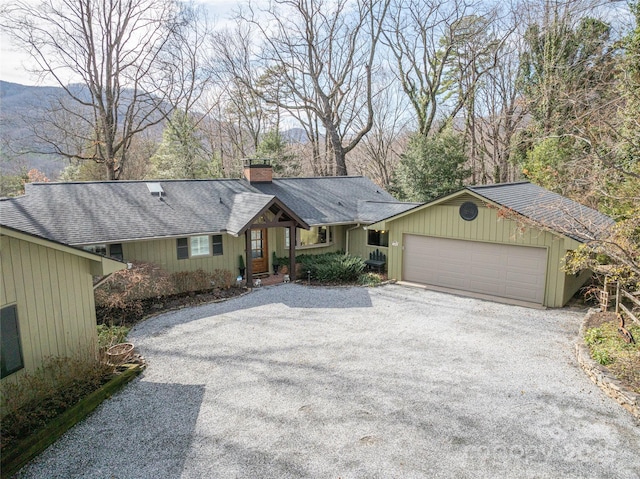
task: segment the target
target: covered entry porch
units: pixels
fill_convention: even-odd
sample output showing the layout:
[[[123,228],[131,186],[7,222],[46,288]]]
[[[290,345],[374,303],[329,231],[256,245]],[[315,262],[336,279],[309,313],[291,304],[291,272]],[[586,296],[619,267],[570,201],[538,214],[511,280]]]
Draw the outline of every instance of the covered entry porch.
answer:
[[[269,252],[269,229],[287,229],[289,238],[296,238],[296,227],[309,230],[310,226],[300,218],[274,196],[270,201],[259,211],[243,229],[245,240],[245,278],[247,286],[251,287],[255,276],[268,274],[273,265]],[[290,241],[288,247],[289,264],[288,266],[290,279],[295,281],[295,241]]]

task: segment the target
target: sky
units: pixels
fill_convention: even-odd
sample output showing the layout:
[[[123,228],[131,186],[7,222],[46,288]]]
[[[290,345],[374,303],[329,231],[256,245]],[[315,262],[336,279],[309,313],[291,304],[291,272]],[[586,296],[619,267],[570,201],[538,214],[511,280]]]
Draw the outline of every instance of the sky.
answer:
[[[0,32],[0,80],[27,85],[50,86],[58,86],[54,80],[50,79],[39,79],[28,72],[24,67],[31,61],[29,55],[15,48],[11,43],[9,38],[4,32]],[[228,18],[234,8],[242,3],[238,0],[204,0],[196,3],[205,4],[211,18],[216,20],[216,25],[220,25],[224,20]],[[27,0],[31,2],[37,0]]]

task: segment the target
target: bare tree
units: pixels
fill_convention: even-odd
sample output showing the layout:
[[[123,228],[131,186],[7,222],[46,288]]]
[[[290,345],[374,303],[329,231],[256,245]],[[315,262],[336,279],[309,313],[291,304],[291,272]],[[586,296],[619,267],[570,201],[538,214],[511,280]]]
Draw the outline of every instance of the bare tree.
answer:
[[[367,176],[384,188],[390,188],[393,172],[406,145],[409,122],[413,119],[412,115],[407,115],[408,101],[405,95],[398,91],[391,74],[385,74],[382,79],[387,83],[378,85],[377,92],[374,96],[373,101],[374,116],[372,128],[356,148],[350,159],[350,169]]]
[[[475,117],[475,132],[477,138],[480,162],[477,180],[482,184],[507,182],[516,180],[516,165],[512,153],[517,132],[524,127],[524,120],[526,113],[521,96],[516,84],[516,79],[518,72],[518,54],[513,45],[509,45],[504,47],[499,56],[498,64],[486,76],[476,95],[476,102],[482,114]]]
[[[463,56],[455,54],[460,52],[464,43],[472,40],[481,24],[467,21],[466,17],[476,11],[476,5],[466,0],[455,0],[448,2],[441,0],[395,0],[387,19],[384,33],[385,43],[389,46],[396,68],[396,74],[404,92],[408,97],[417,117],[419,135],[428,136],[436,127],[440,131],[463,107],[468,96],[473,90],[468,86],[461,90],[459,83],[451,84],[450,72],[453,67],[457,68],[459,77],[471,78],[468,72],[474,65],[474,56],[463,60]]]
[[[173,85],[167,90],[167,83],[158,82],[157,78],[164,75],[173,76],[173,72],[167,72],[166,51],[181,19],[175,2],[171,0],[46,0],[40,3],[18,0],[4,10],[1,17],[2,28],[10,34],[17,45],[29,53],[34,63],[33,71],[42,77],[55,80],[65,91],[67,97],[56,105],[57,110],[65,112],[79,128],[69,132],[63,124],[51,125],[61,133],[76,136],[74,144],[83,143],[82,151],[64,149],[64,142],[59,142],[53,137],[42,135],[42,139],[57,155],[76,160],[91,160],[104,165],[108,180],[121,178],[127,163],[129,149],[135,136],[164,119],[163,102],[170,94],[178,98],[174,86],[181,89],[183,85]]]
[[[320,120],[334,159],[336,175],[347,175],[345,157],[360,141],[370,129],[373,121],[372,94],[371,87],[376,51],[389,0],[274,0],[266,10],[258,10],[250,5],[248,10],[239,14],[238,20],[259,38],[259,48],[252,57],[239,62],[237,53],[221,47],[218,52],[236,78],[251,88],[244,65],[249,65],[251,71],[267,72],[271,85],[265,82],[256,90],[264,100],[299,117],[315,117]],[[361,127],[356,127],[354,121],[360,117],[366,118]]]

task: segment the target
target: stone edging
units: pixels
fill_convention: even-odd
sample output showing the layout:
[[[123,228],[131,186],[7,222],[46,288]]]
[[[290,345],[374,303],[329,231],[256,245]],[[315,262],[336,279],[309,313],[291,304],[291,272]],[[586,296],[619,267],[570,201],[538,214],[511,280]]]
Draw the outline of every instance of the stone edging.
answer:
[[[605,367],[601,365],[591,358],[589,349],[584,340],[585,326],[589,318],[600,310],[592,309],[587,314],[584,319],[580,329],[579,339],[575,346],[577,360],[581,367],[596,385],[628,411],[637,419],[640,420],[640,395],[629,390]]]

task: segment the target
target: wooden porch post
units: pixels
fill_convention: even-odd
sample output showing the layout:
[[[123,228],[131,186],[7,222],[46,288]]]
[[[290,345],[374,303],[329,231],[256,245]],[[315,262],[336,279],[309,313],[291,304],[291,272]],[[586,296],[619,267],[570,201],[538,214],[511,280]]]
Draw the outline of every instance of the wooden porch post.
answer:
[[[290,260],[289,271],[290,280],[293,282],[296,278],[296,266],[295,251],[296,233],[296,229],[295,222],[291,222],[294,224],[288,227],[289,231],[289,256]]]
[[[245,263],[246,271],[246,284],[248,288],[253,288],[252,269],[252,261],[251,238],[251,228],[248,228],[245,232],[245,241],[246,245],[245,247],[246,259]]]

